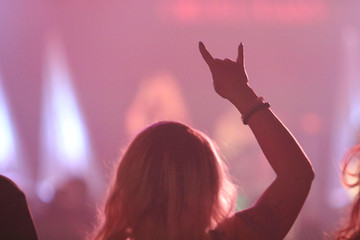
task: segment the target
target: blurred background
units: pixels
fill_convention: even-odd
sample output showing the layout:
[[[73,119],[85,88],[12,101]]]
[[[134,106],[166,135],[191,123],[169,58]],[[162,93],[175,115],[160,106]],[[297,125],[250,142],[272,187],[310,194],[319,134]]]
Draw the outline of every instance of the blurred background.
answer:
[[[359,143],[360,111],[360,2],[355,0],[346,1],[304,0],[212,0],[94,1],[0,0],[0,173],[13,179],[26,193],[40,239],[82,239],[85,233],[91,230],[97,206],[101,205],[114,165],[121,156],[121,151],[140,129],[158,120],[175,120],[184,122],[203,131],[216,141],[240,190],[238,194],[238,210],[251,206],[272,180],[274,175],[247,127],[242,125],[240,115],[229,103],[214,93],[208,68],[198,52],[198,41],[202,41],[216,58],[236,58],[237,47],[240,42],[245,44],[246,65],[251,84],[258,94],[264,96],[271,104],[273,109],[297,138],[314,165],[316,177],[308,199],[287,240],[318,240],[330,235],[346,212],[354,193],[342,189],[340,178],[340,161],[347,149],[354,144]]]

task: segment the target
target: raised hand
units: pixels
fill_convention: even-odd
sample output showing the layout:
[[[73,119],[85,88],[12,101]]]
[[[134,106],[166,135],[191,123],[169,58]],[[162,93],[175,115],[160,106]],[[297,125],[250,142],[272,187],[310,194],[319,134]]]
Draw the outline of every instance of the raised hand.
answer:
[[[222,60],[214,58],[212,56],[207,50],[205,46],[202,42],[199,42],[199,49],[201,54],[205,61],[208,65],[212,74],[213,79],[213,83],[215,91],[222,97],[232,101],[238,97],[244,89],[248,88],[248,78],[245,69],[244,64],[244,60],[243,45],[241,42],[238,48],[238,54],[236,62],[229,59]]]

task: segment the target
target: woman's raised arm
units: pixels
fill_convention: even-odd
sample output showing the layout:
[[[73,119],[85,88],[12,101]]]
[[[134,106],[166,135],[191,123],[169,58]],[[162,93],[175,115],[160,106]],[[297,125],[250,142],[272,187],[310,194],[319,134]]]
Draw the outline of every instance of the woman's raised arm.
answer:
[[[266,190],[252,208],[236,214],[235,221],[237,225],[247,228],[248,239],[283,239],[288,232],[297,217],[308,194],[314,175],[312,167],[307,157],[293,136],[269,108],[269,104],[264,102],[264,98],[257,96],[248,83],[248,77],[245,70],[244,63],[243,44],[239,44],[237,61],[233,61],[229,59],[222,60],[213,58],[201,41],[199,47],[201,54],[209,67],[213,78],[213,84],[216,92],[222,97],[227,99],[239,110],[242,115],[244,124],[248,124],[256,138],[263,152],[276,174],[276,178]]]

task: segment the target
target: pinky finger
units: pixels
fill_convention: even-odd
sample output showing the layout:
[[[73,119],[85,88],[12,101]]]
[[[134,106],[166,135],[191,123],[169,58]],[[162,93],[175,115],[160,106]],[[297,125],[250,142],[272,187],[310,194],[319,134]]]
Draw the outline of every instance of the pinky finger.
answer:
[[[238,54],[236,62],[242,66],[243,66],[244,62],[244,55],[243,44],[242,41],[238,47]]]

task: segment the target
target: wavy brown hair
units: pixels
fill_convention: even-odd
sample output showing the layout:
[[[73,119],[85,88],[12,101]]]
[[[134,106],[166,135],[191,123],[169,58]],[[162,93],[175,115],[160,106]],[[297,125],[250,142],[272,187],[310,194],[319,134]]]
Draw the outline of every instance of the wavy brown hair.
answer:
[[[216,152],[212,143],[206,135],[183,124],[175,122],[160,122],[150,126],[138,134],[128,147],[119,163],[105,202],[105,206],[99,217],[98,225],[94,232],[93,239],[98,240],[123,240],[128,239],[151,240],[155,239],[160,240],[170,239],[175,240],[198,240],[207,239],[207,231],[213,228],[231,214],[235,201],[235,189],[228,177],[226,168]]]
[[[358,188],[360,187],[360,159],[357,158],[358,154],[360,154],[360,145],[356,145],[348,151],[345,155],[343,160],[342,173],[342,181],[344,185],[348,188]],[[354,200],[351,210],[351,212],[348,218],[343,226],[337,233],[335,239],[338,240],[360,240],[360,194],[359,189],[357,189],[357,193]],[[350,171],[349,168],[350,163],[355,163],[356,167],[354,172]],[[353,182],[349,182],[349,177],[356,180]]]

